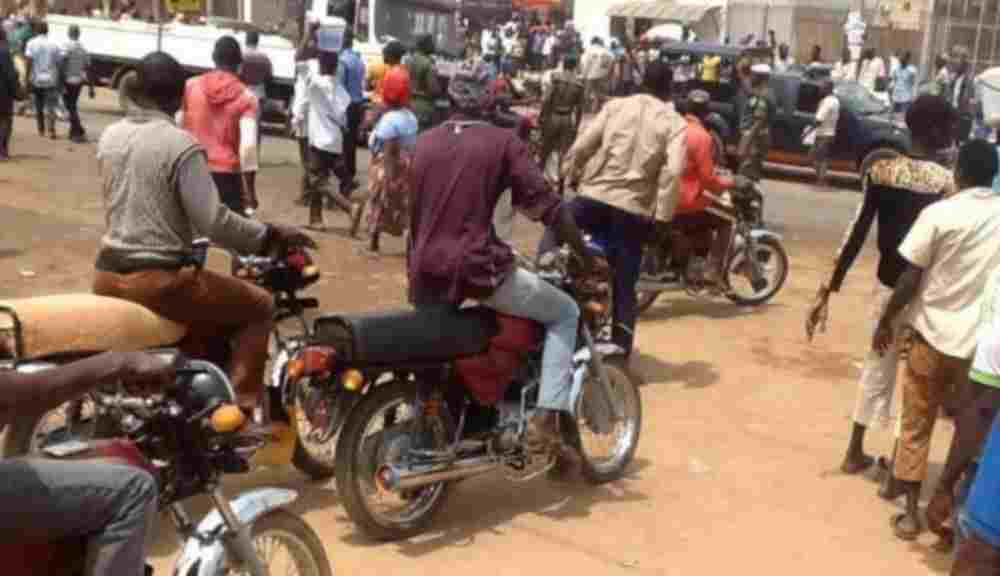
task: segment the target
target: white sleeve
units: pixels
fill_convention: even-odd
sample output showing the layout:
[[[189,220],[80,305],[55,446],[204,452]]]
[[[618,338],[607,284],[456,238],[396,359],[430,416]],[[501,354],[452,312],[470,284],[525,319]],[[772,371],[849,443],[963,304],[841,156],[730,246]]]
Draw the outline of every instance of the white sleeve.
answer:
[[[259,166],[257,140],[258,134],[258,128],[256,119],[245,117],[240,119],[240,143],[239,152],[242,172],[256,172]]]

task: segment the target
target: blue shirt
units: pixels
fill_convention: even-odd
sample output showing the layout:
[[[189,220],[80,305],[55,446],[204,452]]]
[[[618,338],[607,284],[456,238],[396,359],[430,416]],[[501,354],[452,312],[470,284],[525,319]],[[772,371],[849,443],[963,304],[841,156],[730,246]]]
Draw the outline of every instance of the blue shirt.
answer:
[[[365,65],[361,58],[359,53],[350,49],[346,49],[340,52],[337,73],[338,82],[343,86],[350,96],[352,103],[359,103],[363,102],[365,98],[364,94],[366,73]]]
[[[1000,497],[1000,424],[1000,418],[996,418],[986,442],[980,464],[966,504],[964,519],[971,530],[984,541],[995,547],[1000,547],[1000,506],[997,501]]]
[[[918,73],[916,67],[912,65],[901,66],[893,72],[892,79],[893,83],[892,92],[892,102],[907,103],[914,101],[916,82]]]
[[[416,145],[419,128],[418,120],[411,110],[403,108],[388,111],[380,118],[370,138],[369,148],[374,155],[381,152],[386,142],[399,139],[401,147],[411,151]]]

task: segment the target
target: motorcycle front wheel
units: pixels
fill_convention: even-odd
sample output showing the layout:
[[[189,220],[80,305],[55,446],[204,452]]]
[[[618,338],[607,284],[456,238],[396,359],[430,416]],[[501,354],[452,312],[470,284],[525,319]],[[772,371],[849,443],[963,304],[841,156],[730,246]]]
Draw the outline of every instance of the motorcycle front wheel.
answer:
[[[336,450],[336,486],[348,515],[366,536],[379,541],[395,541],[418,535],[428,526],[445,502],[448,484],[443,482],[400,493],[383,489],[375,479],[381,467],[388,464],[403,465],[411,458],[411,449],[442,450],[446,448],[453,428],[445,410],[423,416],[423,432],[418,431],[418,407],[415,400],[413,382],[392,382],[377,388],[368,394],[349,414],[340,433]]]
[[[603,360],[610,382],[613,394],[612,401],[620,407],[623,418],[617,422],[611,421],[609,414],[601,414],[606,408],[596,396],[601,393],[597,387],[602,385],[594,369],[589,368],[575,411],[576,417],[569,428],[570,441],[577,447],[581,457],[581,474],[591,484],[602,484],[620,479],[633,460],[638,446],[642,422],[642,408],[637,377],[628,370],[624,358],[608,358]]]
[[[747,259],[749,250],[744,249],[732,258],[727,268],[727,279],[731,290],[725,295],[732,301],[741,305],[759,306],[769,301],[781,290],[789,272],[789,259],[782,245],[775,238],[764,238],[756,241],[756,249],[753,255],[760,267],[765,285],[754,287]]]
[[[332,570],[322,542],[313,529],[298,516],[287,511],[279,509],[273,510],[258,518],[251,527],[251,537],[258,556],[270,574],[284,574],[300,576],[332,576]],[[248,574],[245,570],[230,568],[224,572],[224,576],[232,576]]]

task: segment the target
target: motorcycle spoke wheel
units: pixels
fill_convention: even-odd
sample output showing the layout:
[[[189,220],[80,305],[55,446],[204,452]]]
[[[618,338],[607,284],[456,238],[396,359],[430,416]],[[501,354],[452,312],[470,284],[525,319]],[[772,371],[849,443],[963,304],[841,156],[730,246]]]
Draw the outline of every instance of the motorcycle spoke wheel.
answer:
[[[377,389],[353,409],[340,434],[337,450],[337,489],[350,516],[369,537],[384,541],[397,540],[415,535],[427,525],[444,502],[447,486],[444,482],[401,492],[387,490],[376,482],[376,473],[386,464],[403,466],[413,458],[412,450],[442,450],[447,446],[450,427],[442,413],[435,417],[425,416],[425,433],[419,438],[416,431],[418,409],[408,387],[387,385]]]
[[[308,525],[298,517],[282,510],[274,511],[255,521],[252,530],[252,539],[257,555],[271,576],[331,576],[331,571],[327,557],[321,541]],[[249,570],[231,568],[225,573],[232,576],[249,576]]]
[[[727,268],[727,272],[730,291],[727,296],[731,301],[744,305],[760,305],[770,300],[779,292],[787,278],[789,267],[788,257],[782,246],[771,238],[765,238],[757,242],[755,254],[765,286],[755,288],[753,285],[750,264],[747,260],[745,251],[732,258]]]
[[[619,408],[623,417],[614,423],[610,414],[602,414],[606,408],[596,396],[601,393],[598,388],[601,384],[595,371],[589,369],[576,409],[576,428],[580,453],[583,460],[583,473],[588,480],[595,483],[603,483],[619,478],[633,458],[637,447],[641,429],[642,411],[640,395],[635,377],[629,373],[623,362],[616,359],[606,359],[605,366],[614,396],[612,400]]]

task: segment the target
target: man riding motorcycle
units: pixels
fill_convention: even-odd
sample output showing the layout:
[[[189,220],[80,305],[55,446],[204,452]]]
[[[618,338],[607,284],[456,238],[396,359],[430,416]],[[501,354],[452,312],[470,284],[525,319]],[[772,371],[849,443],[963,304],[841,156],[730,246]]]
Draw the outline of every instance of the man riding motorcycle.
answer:
[[[13,458],[0,461],[0,541],[11,543],[30,540],[53,541],[87,538],[84,576],[142,576],[145,572],[145,542],[154,525],[157,508],[157,484],[149,473],[134,467],[95,461],[65,461],[34,458]],[[17,413],[43,413],[103,385],[122,382],[127,385],[148,384],[160,390],[172,381],[173,369],[167,361],[152,355],[137,353],[106,353],[47,371],[29,374],[12,371],[0,371],[0,428]]]
[[[534,319],[545,326],[546,332],[538,408],[529,426],[529,441],[535,449],[546,450],[559,444],[557,413],[572,411],[570,396],[572,365],[580,312],[573,298],[528,271],[517,267],[511,247],[498,238],[491,222],[502,191],[511,188],[513,205],[530,218],[556,228],[560,239],[570,244],[589,270],[595,266],[594,259],[587,251],[571,214],[549,187],[524,142],[511,131],[493,125],[486,120],[495,107],[492,94],[477,71],[465,69],[454,76],[449,85],[449,97],[455,114],[451,120],[423,134],[416,148],[411,171],[412,195],[410,238],[408,248],[409,298],[416,306],[457,305],[469,298],[505,314]]]
[[[189,133],[174,125],[173,118],[183,99],[185,70],[166,53],[150,53],[139,64],[137,86],[126,86],[137,106],[129,116],[106,129],[97,148],[103,176],[108,225],[97,260],[93,291],[97,294],[133,301],[189,328],[187,352],[193,357],[219,358],[223,338],[233,338],[230,374],[243,408],[255,406],[262,387],[274,306],[273,298],[267,291],[234,277],[192,267],[191,241],[205,235],[224,248],[241,253],[265,253],[284,245],[316,245],[298,230],[276,225],[266,225],[241,217],[222,204],[208,168],[205,151]]]
[[[701,90],[694,90],[688,96],[686,109],[687,133],[687,161],[680,183],[680,195],[673,227],[684,231],[689,239],[695,240],[697,254],[702,257],[710,243],[709,262],[704,281],[724,290],[725,279],[726,253],[731,242],[734,218],[731,205],[718,195],[726,190],[748,186],[748,180],[741,175],[730,179],[716,174],[713,139],[704,126],[704,122],[709,112],[710,94]]]

